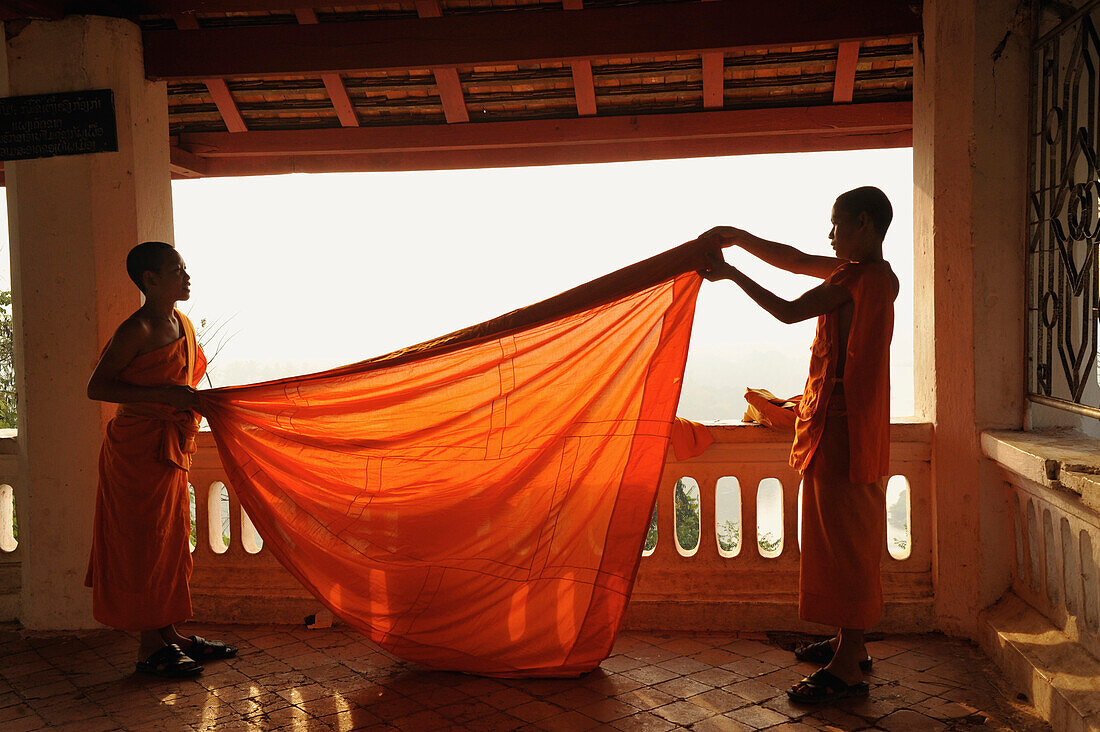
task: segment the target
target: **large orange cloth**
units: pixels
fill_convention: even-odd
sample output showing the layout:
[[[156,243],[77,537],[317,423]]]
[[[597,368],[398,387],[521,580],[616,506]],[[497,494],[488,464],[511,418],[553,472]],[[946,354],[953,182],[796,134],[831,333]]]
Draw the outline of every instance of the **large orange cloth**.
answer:
[[[391,652],[428,667],[502,676],[573,676],[595,668],[610,652],[631,592],[664,463],[682,379],[703,260],[701,246],[693,242],[525,309],[402,351],[315,375],[204,392],[204,410],[234,490],[275,557],[332,612]]]
[[[842,333],[841,309],[819,316],[806,388],[799,407],[790,464],[803,472],[799,615],[802,619],[842,628],[868,628],[878,621],[883,609],[880,564],[885,531],[885,493],[881,479],[889,471],[889,349],[893,327],[893,304],[898,292],[898,282],[887,262],[843,263],[825,281],[848,289],[852,299],[851,316],[847,334]],[[842,374],[840,348],[846,342]]]
[[[93,589],[93,616],[104,625],[128,631],[152,630],[185,620],[192,614],[188,582],[193,568],[189,545],[190,525],[188,475],[198,430],[198,417],[193,412],[176,410],[164,404],[121,404],[115,418],[108,424],[100,457],[91,554],[85,584]],[[172,343],[137,357],[118,375],[121,381],[143,386],[198,384],[205,371],[206,361],[189,320],[176,310],[185,335]]]

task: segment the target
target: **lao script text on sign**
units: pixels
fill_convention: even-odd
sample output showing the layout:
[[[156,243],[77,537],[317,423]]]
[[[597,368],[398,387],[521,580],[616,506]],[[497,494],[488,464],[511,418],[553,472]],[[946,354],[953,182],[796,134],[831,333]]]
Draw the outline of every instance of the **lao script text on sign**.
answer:
[[[0,98],[0,159],[5,161],[118,151],[118,144],[112,92],[110,89]]]

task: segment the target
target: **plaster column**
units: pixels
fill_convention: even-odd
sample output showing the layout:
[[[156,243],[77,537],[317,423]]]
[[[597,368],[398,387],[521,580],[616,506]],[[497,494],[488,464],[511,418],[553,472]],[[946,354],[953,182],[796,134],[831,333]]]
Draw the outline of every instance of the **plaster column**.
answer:
[[[7,40],[7,68],[0,89],[6,96],[111,88],[114,96],[120,151],[14,162],[5,165],[9,222],[18,390],[19,468],[16,497],[21,543],[25,542],[21,620],[28,629],[59,629],[91,627],[90,591],[83,586],[90,542],[99,449],[105,420],[113,411],[86,398],[86,383],[100,351],[118,324],[140,304],[140,295],[125,273],[124,258],[130,247],[143,240],[173,241],[169,160],[166,85],[145,81],[140,29],[130,21],[105,17],[71,16],[59,21],[32,22]]]
[[[933,575],[938,623],[948,633],[976,637],[978,611],[995,601],[1010,584],[1013,538],[1002,481],[981,454],[980,433],[987,428],[1020,428],[1024,414],[1026,197],[1027,125],[1029,21],[1026,4],[1011,0],[925,0],[924,33],[915,55],[914,113],[915,343],[917,413],[936,425],[933,453]]]

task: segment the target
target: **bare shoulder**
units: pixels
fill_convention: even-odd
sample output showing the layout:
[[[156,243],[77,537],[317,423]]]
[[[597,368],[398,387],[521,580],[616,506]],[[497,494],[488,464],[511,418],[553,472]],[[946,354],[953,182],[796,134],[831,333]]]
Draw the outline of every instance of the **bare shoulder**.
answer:
[[[872,291],[879,293],[879,297],[888,297],[891,301],[898,295],[900,288],[900,282],[889,263],[884,260],[859,263],[864,277],[869,277],[871,282],[876,283],[871,285]]]
[[[155,335],[153,325],[145,318],[141,317],[140,312],[136,312],[131,315],[118,326],[110,342],[110,348],[139,352],[146,350],[153,340]]]

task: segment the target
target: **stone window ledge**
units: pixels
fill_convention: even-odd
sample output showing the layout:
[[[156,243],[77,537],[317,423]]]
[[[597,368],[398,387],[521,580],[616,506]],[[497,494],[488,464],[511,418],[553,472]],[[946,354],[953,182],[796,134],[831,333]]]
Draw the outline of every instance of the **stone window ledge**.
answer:
[[[987,431],[982,433],[982,446],[984,454],[1008,471],[1051,489],[1076,496],[1092,509],[1100,511],[1100,441],[1068,429],[1035,431]]]

